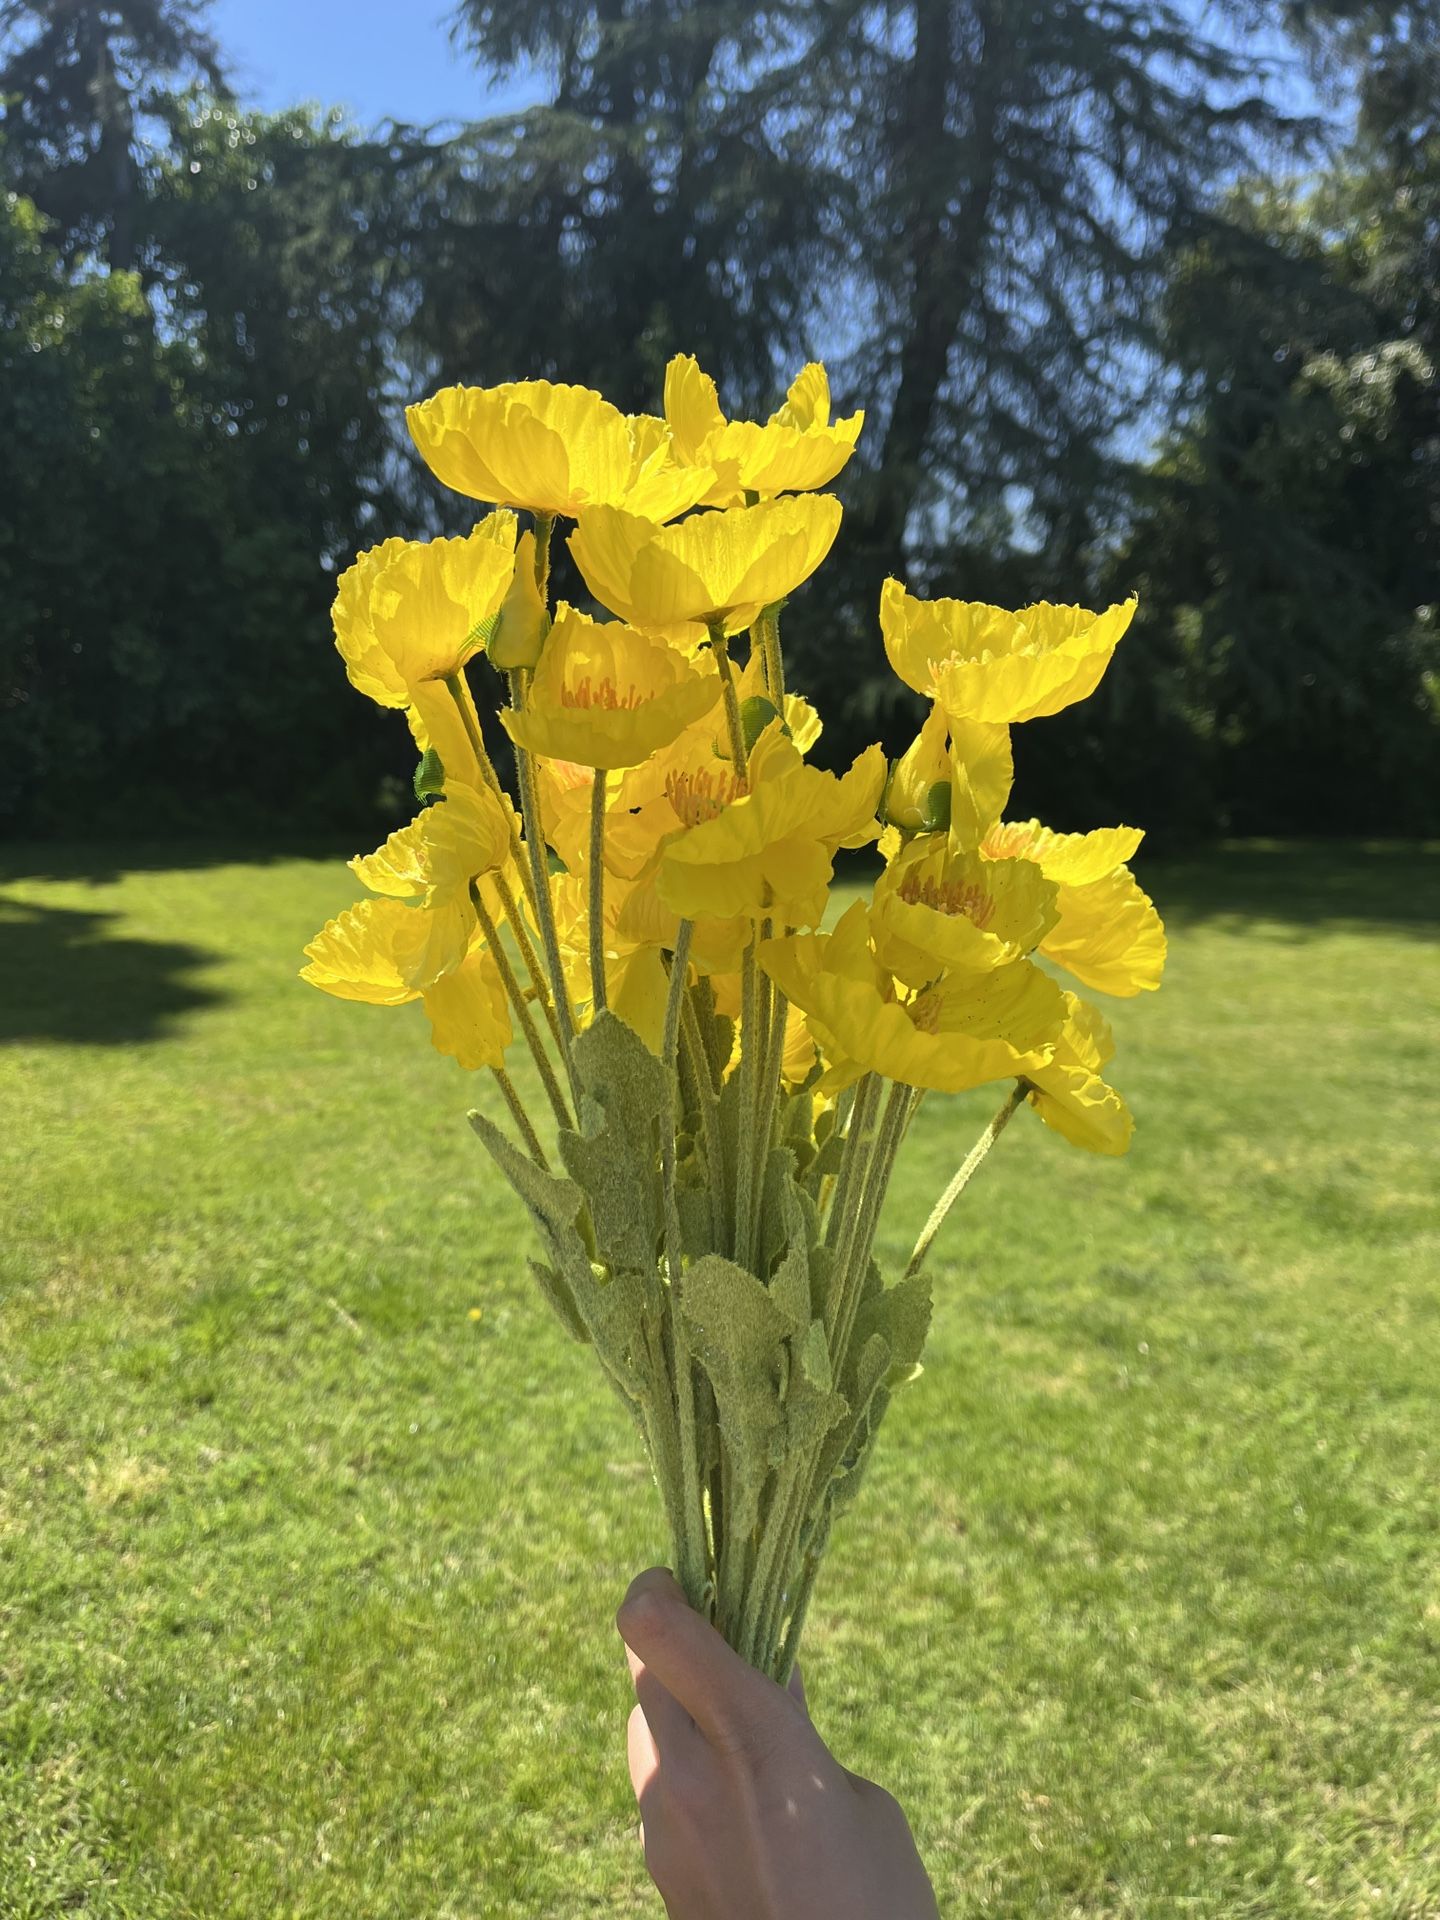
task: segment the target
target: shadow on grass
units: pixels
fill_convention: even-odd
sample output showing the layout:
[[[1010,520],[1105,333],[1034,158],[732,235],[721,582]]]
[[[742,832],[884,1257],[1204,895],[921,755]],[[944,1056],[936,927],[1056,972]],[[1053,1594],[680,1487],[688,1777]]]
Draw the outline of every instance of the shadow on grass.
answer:
[[[179,1016],[227,997],[195,978],[220,957],[201,948],[176,942],[117,936],[108,927],[121,916],[95,910],[43,906],[0,897],[0,1046],[21,1043],[61,1043],[112,1046],[155,1040],[173,1031]]]
[[[1257,923],[1279,924],[1297,938],[1336,929],[1373,929],[1432,938],[1440,924],[1440,844],[1332,842],[1244,842],[1209,849],[1190,859],[1139,860],[1139,876],[1166,918],[1187,924],[1232,925],[1237,932]]]
[[[112,884],[133,873],[198,871],[226,865],[266,866],[286,861],[346,859],[379,843],[393,826],[403,824],[399,819],[380,821],[349,836],[331,834],[324,837],[231,839],[204,837],[146,840],[26,842],[0,848],[0,885],[27,880]]]

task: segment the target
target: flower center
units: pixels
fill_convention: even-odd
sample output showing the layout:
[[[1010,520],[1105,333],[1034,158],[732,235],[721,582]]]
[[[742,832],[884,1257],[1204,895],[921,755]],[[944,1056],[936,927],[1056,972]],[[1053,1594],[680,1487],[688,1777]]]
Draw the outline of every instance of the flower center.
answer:
[[[927,991],[913,998],[906,1009],[913,1024],[919,1031],[933,1035],[938,1031],[942,1002],[940,994],[932,991]]]
[[[693,772],[674,771],[667,777],[665,790],[672,807],[687,827],[693,827],[714,819],[733,801],[748,794],[748,784],[731,770],[716,772],[702,770]]]
[[[995,900],[977,883],[945,882],[911,873],[902,881],[898,897],[907,904],[924,907],[950,917],[963,916],[983,930],[994,916]]]
[[[620,692],[609,675],[596,680],[587,676],[572,684],[561,687],[561,704],[567,708],[600,709],[609,711],[632,710],[644,704],[644,697],[638,689],[631,686]]]

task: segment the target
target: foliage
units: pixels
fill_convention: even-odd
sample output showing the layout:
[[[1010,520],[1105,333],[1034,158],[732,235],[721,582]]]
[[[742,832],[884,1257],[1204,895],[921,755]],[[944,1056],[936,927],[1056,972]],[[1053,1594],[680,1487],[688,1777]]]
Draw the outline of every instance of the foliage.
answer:
[[[0,1883],[7,1920],[231,1920],[652,1915],[623,1753],[632,1692],[611,1616],[632,1575],[667,1550],[625,1413],[524,1273],[525,1214],[453,1113],[470,1081],[425,1045],[423,1015],[348,1008],[295,987],[292,948],[351,892],[332,857],[276,860],[184,844],[8,848],[0,930],[0,1183],[9,1197],[0,1262]],[[1433,1100],[1440,894],[1434,853],[1327,845],[1241,850],[1143,870],[1178,922],[1176,991],[1112,1009],[1143,1124],[1126,1165],[1081,1156],[1017,1118],[986,1164],[987,1204],[937,1250],[927,1371],[896,1400],[864,1494],[837,1529],[801,1652],[812,1713],[840,1759],[902,1797],[947,1915],[1079,1920],[1189,1912],[1302,1920],[1433,1911],[1440,1901],[1435,1621],[1426,1612],[1436,1533]],[[987,1091],[920,1113],[879,1232],[883,1264],[902,1264],[933,1190],[992,1105]]]
[[[0,0],[0,99],[5,99],[3,175],[12,187],[30,195],[61,232],[67,256],[97,252],[103,243],[110,267],[124,271],[135,265],[141,186],[138,122],[166,112],[170,88],[198,80],[222,97],[228,93],[221,54],[203,21],[206,0]]]
[[[0,402],[10,454],[1,483],[8,600],[0,811],[41,822],[87,809],[118,820],[160,808],[171,819],[220,818],[241,795],[253,818],[283,820],[301,793],[316,819],[370,813],[385,754],[378,732],[320,698],[331,659],[325,629],[329,559],[353,548],[388,491],[390,440],[384,407],[392,351],[383,273],[362,218],[372,170],[368,150],[335,121],[297,111],[272,117],[194,101],[175,107],[169,153],[151,164],[146,211],[149,296],[136,275],[68,269],[27,201],[8,202],[0,277]]]

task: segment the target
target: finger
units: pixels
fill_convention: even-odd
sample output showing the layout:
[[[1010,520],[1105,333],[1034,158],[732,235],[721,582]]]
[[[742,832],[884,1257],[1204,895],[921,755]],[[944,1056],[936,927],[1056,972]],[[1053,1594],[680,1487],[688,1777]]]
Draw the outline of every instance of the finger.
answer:
[[[631,1658],[638,1670],[634,1676],[635,1694],[646,1718],[663,1767],[672,1775],[692,1764],[698,1752],[703,1751],[704,1741],[694,1721],[653,1672],[635,1659],[632,1653]]]
[[[810,1718],[806,1694],[801,1670],[798,1661],[793,1667],[785,1689],[796,1702],[808,1721]]]
[[[717,1631],[690,1608],[674,1578],[664,1569],[651,1569],[634,1580],[617,1615],[617,1626],[627,1645],[688,1714],[709,1742],[727,1750],[775,1722],[779,1708],[782,1720],[795,1710],[782,1691],[738,1656]]]
[[[627,1759],[631,1783],[637,1802],[641,1800],[659,1773],[659,1754],[645,1714],[638,1703],[631,1711],[627,1724]]]

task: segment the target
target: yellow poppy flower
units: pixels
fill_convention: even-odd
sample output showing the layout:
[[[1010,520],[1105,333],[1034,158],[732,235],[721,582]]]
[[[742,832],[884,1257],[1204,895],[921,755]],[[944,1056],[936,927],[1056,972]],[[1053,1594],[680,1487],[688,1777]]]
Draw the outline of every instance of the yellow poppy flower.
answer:
[[[929,832],[948,827],[951,807],[951,759],[948,747],[948,717],[938,703],[933,703],[913,744],[896,763],[886,787],[883,806],[886,823],[908,833]]]
[[[400,1005],[419,997],[422,991],[463,962],[475,920],[469,905],[455,899],[433,907],[413,906],[395,898],[365,899],[329,922],[304,950],[308,961],[300,976],[334,997],[378,1005]]]
[[[1052,715],[1093,693],[1138,604],[1133,597],[1098,614],[1081,607],[1040,603],[1017,612],[951,599],[926,601],[907,594],[900,582],[890,578],[882,590],[880,616],[887,656],[899,677],[916,690],[938,700],[951,717],[1001,725]]]
[[[1094,990],[1125,998],[1159,987],[1168,947],[1161,917],[1128,868],[1119,867],[1103,878],[1082,886],[1061,886],[1057,896],[1058,918],[1040,950]]]
[[[499,969],[487,946],[478,940],[461,965],[427,988],[422,996],[434,1047],[470,1072],[485,1067],[500,1068],[513,1035],[509,1006]]]
[[[865,904],[857,901],[840,920],[832,934],[798,934],[759,943],[758,962],[794,1004],[802,1008],[827,1060],[826,1086],[844,1085],[869,1070],[913,1087],[952,1092],[1039,1069],[1049,1060],[1063,1012],[1060,989],[1026,959],[984,973],[956,975],[908,999],[898,1000],[870,945]]]
[[[828,379],[822,365],[811,363],[792,386],[788,403],[765,424],[727,420],[720,407],[715,381],[701,370],[693,356],[679,354],[668,364],[665,382],[665,411],[676,458],[686,465],[712,469],[716,480],[701,503],[722,506],[741,504],[747,493],[763,497],[824,487],[835,478],[853,453],[865,416],[860,411],[831,427]]]
[[[875,952],[883,965],[910,987],[922,987],[947,970],[985,971],[1008,964],[1032,951],[1056,921],[1056,889],[1036,864],[1018,859],[991,861],[972,851],[953,852],[942,834],[931,834],[915,841],[879,876],[874,889],[870,923]]]
[[[988,832],[981,846],[991,859],[1020,858],[1038,864],[1047,878],[1058,883],[1056,923],[1041,943],[1040,951],[1095,990],[1126,998],[1159,986],[1168,947],[1158,911],[1125,865],[1143,839],[1142,831],[1122,826],[1079,834],[1057,833],[1033,820],[998,825]]]
[[[354,858],[348,863],[362,883],[373,892],[405,900],[419,900],[426,906],[467,898],[470,881],[500,868],[508,858],[514,817],[490,789],[447,784],[444,798],[425,808],[413,822],[391,834],[375,854]]]
[[[608,1009],[630,1026],[656,1055],[661,1054],[669,978],[661,956],[662,947],[673,947],[678,922],[670,915],[655,916],[643,908],[638,916],[630,910],[636,889],[631,882],[606,886],[603,945]],[[551,886],[563,968],[572,1005],[582,1011],[582,1024],[593,1010],[587,890],[583,873],[556,875]]]
[[[591,389],[536,380],[510,383],[487,389],[452,385],[406,410],[407,424],[420,455],[443,484],[470,497],[552,515],[577,516],[586,506],[622,506],[661,523],[697,504],[714,480],[708,470],[671,465],[667,437],[652,419],[631,420]]]
[[[691,666],[672,648],[621,623],[596,621],[562,604],[532,678],[525,708],[502,710],[501,721],[517,745],[536,754],[603,769],[637,767],[718,704],[722,691],[719,675],[708,662],[703,671]]]
[[[782,703],[785,730],[795,747],[803,754],[808,754],[823,732],[823,721],[814,706],[801,695],[787,691]],[[762,650],[752,642],[749,657],[736,682],[737,696],[742,705],[747,699],[758,698],[769,701]],[[728,753],[728,743],[723,750]]]
[[[486,651],[493,665],[502,672],[533,668],[537,663],[550,624],[548,610],[536,578],[536,544],[533,530],[522,534],[516,549],[512,579],[488,640]]]
[[[841,504],[830,495],[786,496],[746,508],[702,512],[667,528],[618,508],[598,507],[582,513],[568,544],[589,589],[601,604],[636,627],[692,643],[702,639],[708,622],[721,621],[729,633],[751,625],[764,607],[792,593],[823,561],[839,531]]]
[[[389,542],[365,555],[340,579],[333,611],[335,638],[353,685],[383,706],[409,706],[418,686],[450,677],[485,643],[487,624],[499,610],[512,580],[516,523],[513,513],[493,513],[466,537],[422,542]]]
[[[1134,1130],[1133,1118],[1122,1097],[1099,1076],[1102,1068],[1115,1053],[1109,1026],[1096,1009],[1067,991],[1064,997],[1066,1018],[1051,1061],[1024,1076],[1030,1084],[1029,1101],[1045,1123],[1075,1145],[1094,1152],[1117,1155],[1127,1152]]]
[[[773,722],[752,753],[748,781],[739,781],[728,764],[672,776],[669,796],[686,829],[664,844],[659,857],[658,890],[662,902],[683,917],[767,917],[792,926],[816,924],[823,915],[836,850],[873,840],[877,829],[874,815],[886,774],[884,756],[878,745],[863,752],[843,777],[809,767]]]

